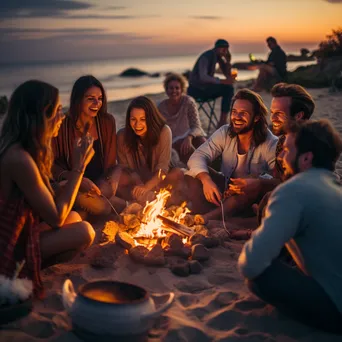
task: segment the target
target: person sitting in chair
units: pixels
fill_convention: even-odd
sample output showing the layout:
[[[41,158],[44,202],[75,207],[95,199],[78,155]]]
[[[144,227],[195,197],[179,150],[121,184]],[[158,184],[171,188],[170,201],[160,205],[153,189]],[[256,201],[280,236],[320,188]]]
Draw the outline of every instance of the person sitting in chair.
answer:
[[[234,94],[234,89],[232,85],[234,81],[234,79],[231,74],[231,63],[230,65],[231,56],[229,52],[229,43],[223,39],[218,39],[215,44],[214,48],[202,53],[196,62],[189,78],[189,83],[188,94],[196,99],[199,98],[203,100],[206,100],[214,98],[222,97],[221,114],[217,129],[223,125],[226,124],[227,116],[230,108],[231,100]],[[225,79],[221,79],[217,77],[214,77],[216,65],[218,62],[221,70],[225,77]]]

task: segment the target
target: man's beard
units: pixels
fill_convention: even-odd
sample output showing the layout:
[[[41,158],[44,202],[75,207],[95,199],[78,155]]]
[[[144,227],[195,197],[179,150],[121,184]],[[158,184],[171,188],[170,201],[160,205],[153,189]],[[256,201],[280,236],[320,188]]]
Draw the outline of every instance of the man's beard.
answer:
[[[291,164],[291,172],[289,173],[285,172],[284,175],[284,180],[287,180],[291,178],[300,172],[299,165],[298,160],[299,162],[299,156],[297,152],[295,159],[294,160]],[[286,169],[285,170],[286,172]]]
[[[272,124],[271,128],[272,127],[271,129],[273,134],[279,137],[280,136],[284,135],[286,133],[285,130],[284,125],[276,129],[278,130],[275,130]]]
[[[236,129],[236,128],[231,120],[231,124],[230,124],[234,133],[237,135],[244,134],[249,132],[255,128],[255,126],[254,117],[249,124],[240,130],[241,129]]]

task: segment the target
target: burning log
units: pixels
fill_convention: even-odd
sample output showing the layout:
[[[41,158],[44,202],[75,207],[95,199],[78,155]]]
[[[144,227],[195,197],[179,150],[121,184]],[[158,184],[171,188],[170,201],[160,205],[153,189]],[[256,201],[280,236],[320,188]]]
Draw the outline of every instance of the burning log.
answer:
[[[167,218],[162,216],[163,215],[158,215],[157,218],[159,218],[162,222],[164,226],[163,228],[164,230],[168,230],[187,237],[191,236],[194,232],[192,229],[186,226],[171,220]]]

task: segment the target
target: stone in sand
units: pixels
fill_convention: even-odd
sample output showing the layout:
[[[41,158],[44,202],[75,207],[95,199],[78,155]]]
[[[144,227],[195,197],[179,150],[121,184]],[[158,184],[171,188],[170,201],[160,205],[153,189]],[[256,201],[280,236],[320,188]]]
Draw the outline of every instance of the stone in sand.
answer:
[[[119,245],[128,250],[134,246],[134,240],[132,236],[125,232],[118,232],[115,237],[115,242]]]
[[[209,232],[207,228],[203,225],[196,225],[192,227],[195,233],[202,234],[204,236],[208,236],[209,234]]]
[[[192,274],[198,274],[202,271],[203,267],[199,262],[200,261],[195,260],[191,260],[190,262],[189,260],[189,266],[191,275]]]
[[[191,249],[189,246],[185,246],[180,249],[172,249],[168,244],[164,249],[165,255],[170,256],[178,256],[184,259],[188,259],[190,257],[191,253]]]
[[[165,264],[165,260],[163,248],[158,244],[156,244],[148,253],[145,257],[144,259],[144,263],[151,266],[162,266]]]
[[[128,215],[123,215],[123,221],[126,226],[130,229],[133,229],[140,226],[141,222],[140,221],[135,214],[126,214]]]
[[[181,223],[189,227],[192,227],[193,226],[195,222],[194,220],[194,216],[192,215],[187,214],[184,218]]]
[[[120,229],[120,227],[117,222],[113,221],[107,221],[103,230],[102,231],[102,235],[101,242],[105,242],[110,241],[110,242],[114,241],[115,236]]]
[[[216,247],[220,245],[220,241],[219,238],[218,238],[214,236],[210,237],[206,237],[204,245],[208,248],[212,248]]]
[[[189,263],[187,262],[180,262],[182,263],[178,263],[171,266],[170,268],[172,272],[173,273],[178,276],[185,277],[189,276],[190,272],[190,270]]]
[[[222,242],[228,240],[229,240],[230,234],[224,229],[217,229],[212,235],[217,238]]]
[[[197,213],[194,217],[194,221],[195,225],[204,225],[205,223],[205,221],[202,215],[198,214]]]
[[[139,212],[143,209],[142,205],[136,202],[134,202],[127,206],[121,213],[121,215],[126,215],[131,214],[138,215]]]
[[[145,257],[149,252],[149,251],[146,247],[142,246],[138,246],[131,248],[129,251],[129,256],[135,261],[139,263],[144,263],[144,259]]]
[[[197,244],[201,244],[205,245],[206,237],[204,235],[196,233],[197,234],[192,235],[190,238],[190,243],[192,246]]]
[[[108,244],[101,246],[95,246],[98,247],[98,248],[92,257],[90,261],[90,265],[96,268],[109,268],[114,266],[114,264],[117,260],[119,258],[125,254],[125,249],[123,248],[119,245],[112,243],[108,243]]]
[[[173,233],[166,237],[165,242],[169,245],[172,250],[180,250],[182,249],[184,245],[182,241],[182,238],[178,235],[174,233]]]
[[[192,247],[192,260],[204,261],[208,260],[210,255],[209,251],[206,247],[201,244],[197,244],[193,246]]]

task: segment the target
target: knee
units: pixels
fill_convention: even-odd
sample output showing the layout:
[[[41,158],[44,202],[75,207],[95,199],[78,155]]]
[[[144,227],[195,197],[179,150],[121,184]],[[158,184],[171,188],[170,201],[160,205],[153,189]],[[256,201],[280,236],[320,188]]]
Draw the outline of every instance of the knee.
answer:
[[[82,220],[82,219],[78,212],[74,211],[71,211],[68,216],[64,224],[69,224],[77,222],[81,222]]]
[[[80,227],[80,231],[81,231],[80,235],[81,245],[84,246],[88,247],[93,243],[96,234],[95,231],[90,223],[86,221],[83,221],[79,223]]]

